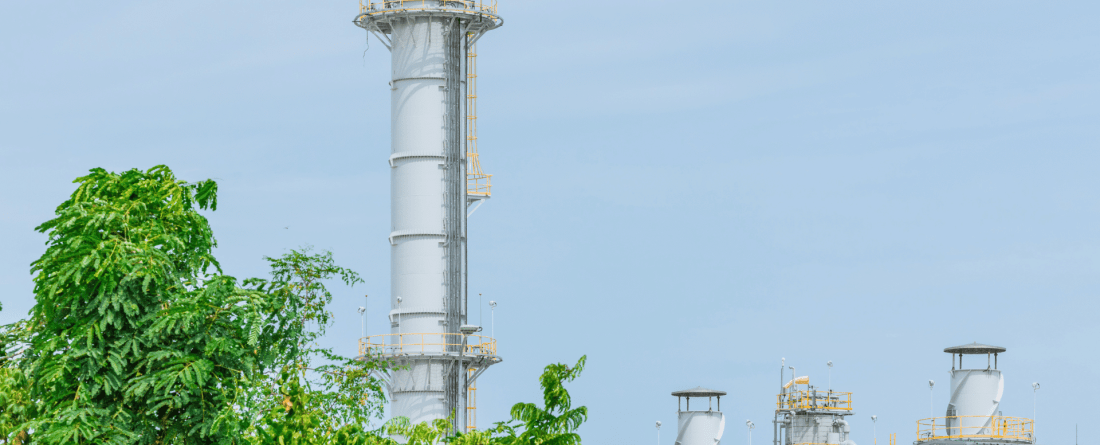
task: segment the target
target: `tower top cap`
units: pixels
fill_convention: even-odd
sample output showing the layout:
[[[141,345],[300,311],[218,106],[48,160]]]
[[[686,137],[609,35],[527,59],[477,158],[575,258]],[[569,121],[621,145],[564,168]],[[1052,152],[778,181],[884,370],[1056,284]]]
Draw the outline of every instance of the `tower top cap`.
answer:
[[[947,348],[943,349],[945,353],[960,354],[975,355],[997,353],[1001,353],[1006,352],[1007,349],[1003,347],[986,345],[975,342],[971,344]]]
[[[672,396],[681,397],[708,397],[723,396],[727,394],[727,392],[708,389],[700,387],[684,390],[671,393]]]

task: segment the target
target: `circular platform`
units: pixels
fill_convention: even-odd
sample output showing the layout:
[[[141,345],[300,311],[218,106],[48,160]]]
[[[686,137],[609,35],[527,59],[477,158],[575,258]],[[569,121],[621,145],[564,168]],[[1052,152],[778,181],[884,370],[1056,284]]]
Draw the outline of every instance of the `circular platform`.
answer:
[[[678,397],[714,397],[725,396],[727,393],[723,391],[712,390],[701,387],[697,387],[691,389],[674,392],[670,395]]]
[[[474,33],[484,32],[503,26],[503,20],[498,13],[495,2],[491,4],[478,1],[464,0],[383,0],[385,1],[368,2],[360,1],[360,13],[353,22],[362,28],[388,34],[392,32],[392,21],[402,19],[427,16],[438,17],[451,17],[461,20],[469,32]]]
[[[975,342],[971,344],[947,348],[943,349],[945,353],[973,355],[980,355],[1001,353],[1006,352],[1006,348],[1002,347],[986,345]]]
[[[420,360],[425,358],[446,357],[456,358],[461,357],[467,362],[493,364],[503,360],[497,354],[497,341],[490,337],[475,335],[467,335],[450,333],[405,333],[376,335],[360,339],[359,344],[359,356],[365,358],[375,357],[400,361],[404,359]]]

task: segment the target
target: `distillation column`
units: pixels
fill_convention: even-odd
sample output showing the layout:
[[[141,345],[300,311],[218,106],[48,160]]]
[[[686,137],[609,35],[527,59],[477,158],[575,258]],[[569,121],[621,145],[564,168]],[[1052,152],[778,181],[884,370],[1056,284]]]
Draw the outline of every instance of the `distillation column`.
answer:
[[[408,368],[393,372],[387,383],[391,398],[391,415],[407,417],[413,424],[453,416],[456,427],[465,426],[466,396],[470,384],[490,365],[499,362],[493,340],[470,335],[466,326],[466,226],[467,210],[466,71],[467,49],[486,32],[502,25],[495,7],[469,1],[419,0],[415,1],[385,1],[363,5],[354,23],[374,34],[391,51],[391,153],[388,160],[391,171],[391,334],[381,339],[370,338],[360,345],[364,357],[377,356]]]

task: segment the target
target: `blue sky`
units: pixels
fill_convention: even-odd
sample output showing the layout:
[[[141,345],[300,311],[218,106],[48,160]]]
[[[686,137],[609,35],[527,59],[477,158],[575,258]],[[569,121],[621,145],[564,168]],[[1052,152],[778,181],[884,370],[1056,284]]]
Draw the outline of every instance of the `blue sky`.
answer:
[[[653,421],[666,422],[663,444],[674,441],[675,401],[669,392],[699,385],[728,391],[726,444],[744,444],[744,418],[756,421],[755,442],[768,442],[781,357],[822,385],[833,360],[833,388],[854,391],[853,440],[872,444],[871,414],[879,415],[878,436],[912,442],[917,418],[929,417],[928,379],[936,379],[936,413],[941,416],[947,395],[948,346],[976,341],[1006,346],[1004,415],[1031,416],[1033,381],[1039,381],[1038,426],[1042,443],[1070,443],[1075,423],[1097,418],[1097,322],[1100,261],[1100,149],[1100,3],[1082,1],[621,1],[575,2],[511,0],[500,3],[507,24],[479,44],[481,163],[494,177],[494,198],[471,218],[471,292],[499,302],[495,322],[504,360],[479,381],[480,424],[505,419],[511,403],[538,400],[537,374],[545,364],[589,355],[589,369],[571,388],[592,415],[582,434],[592,444],[654,443]],[[368,283],[353,289],[337,288],[337,321],[325,342],[352,355],[361,323],[354,310],[369,293],[371,333],[381,333],[388,305],[389,53],[352,24],[355,1],[61,2],[0,3],[0,274],[3,324],[24,315],[33,303],[28,264],[42,253],[44,237],[32,232],[73,189],[72,179],[95,167],[119,170],[168,164],[185,180],[217,179],[221,186],[220,209],[209,216],[220,244],[217,254],[228,273],[242,277],[266,274],[262,257],[307,244],[333,251],[339,262],[362,273]]]

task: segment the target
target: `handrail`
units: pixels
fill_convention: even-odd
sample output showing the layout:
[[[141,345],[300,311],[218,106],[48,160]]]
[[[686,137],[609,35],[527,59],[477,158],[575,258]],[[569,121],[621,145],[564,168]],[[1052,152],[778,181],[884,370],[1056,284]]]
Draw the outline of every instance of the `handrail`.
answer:
[[[777,410],[817,410],[848,411],[852,411],[852,392],[817,391],[811,390],[804,391],[789,391],[783,394],[777,395]]]
[[[386,0],[378,1],[360,0],[360,14],[374,15],[388,12],[407,11],[422,11],[444,9],[456,9],[498,16],[498,5],[495,0],[488,4],[483,1],[469,0]]]
[[[957,439],[980,438],[1003,439],[1027,441],[1034,441],[1034,420],[1025,418],[996,416],[949,416],[923,419],[918,420],[917,442],[921,442],[940,439]],[[968,419],[973,419],[982,424],[979,425],[966,425]]]
[[[363,356],[380,355],[384,356],[414,354],[456,354],[463,344],[463,334],[447,333],[402,333],[400,334],[387,334],[368,336],[359,340],[359,354]],[[469,356],[497,356],[497,341],[490,337],[475,335],[469,335],[465,343],[465,348],[462,353]]]
[[[478,82],[477,67],[477,47],[475,43],[467,50],[467,129],[466,133],[467,145],[467,195],[487,198],[491,196],[491,181],[492,175],[485,173],[481,168],[478,150],[478,139],[477,86]]]

